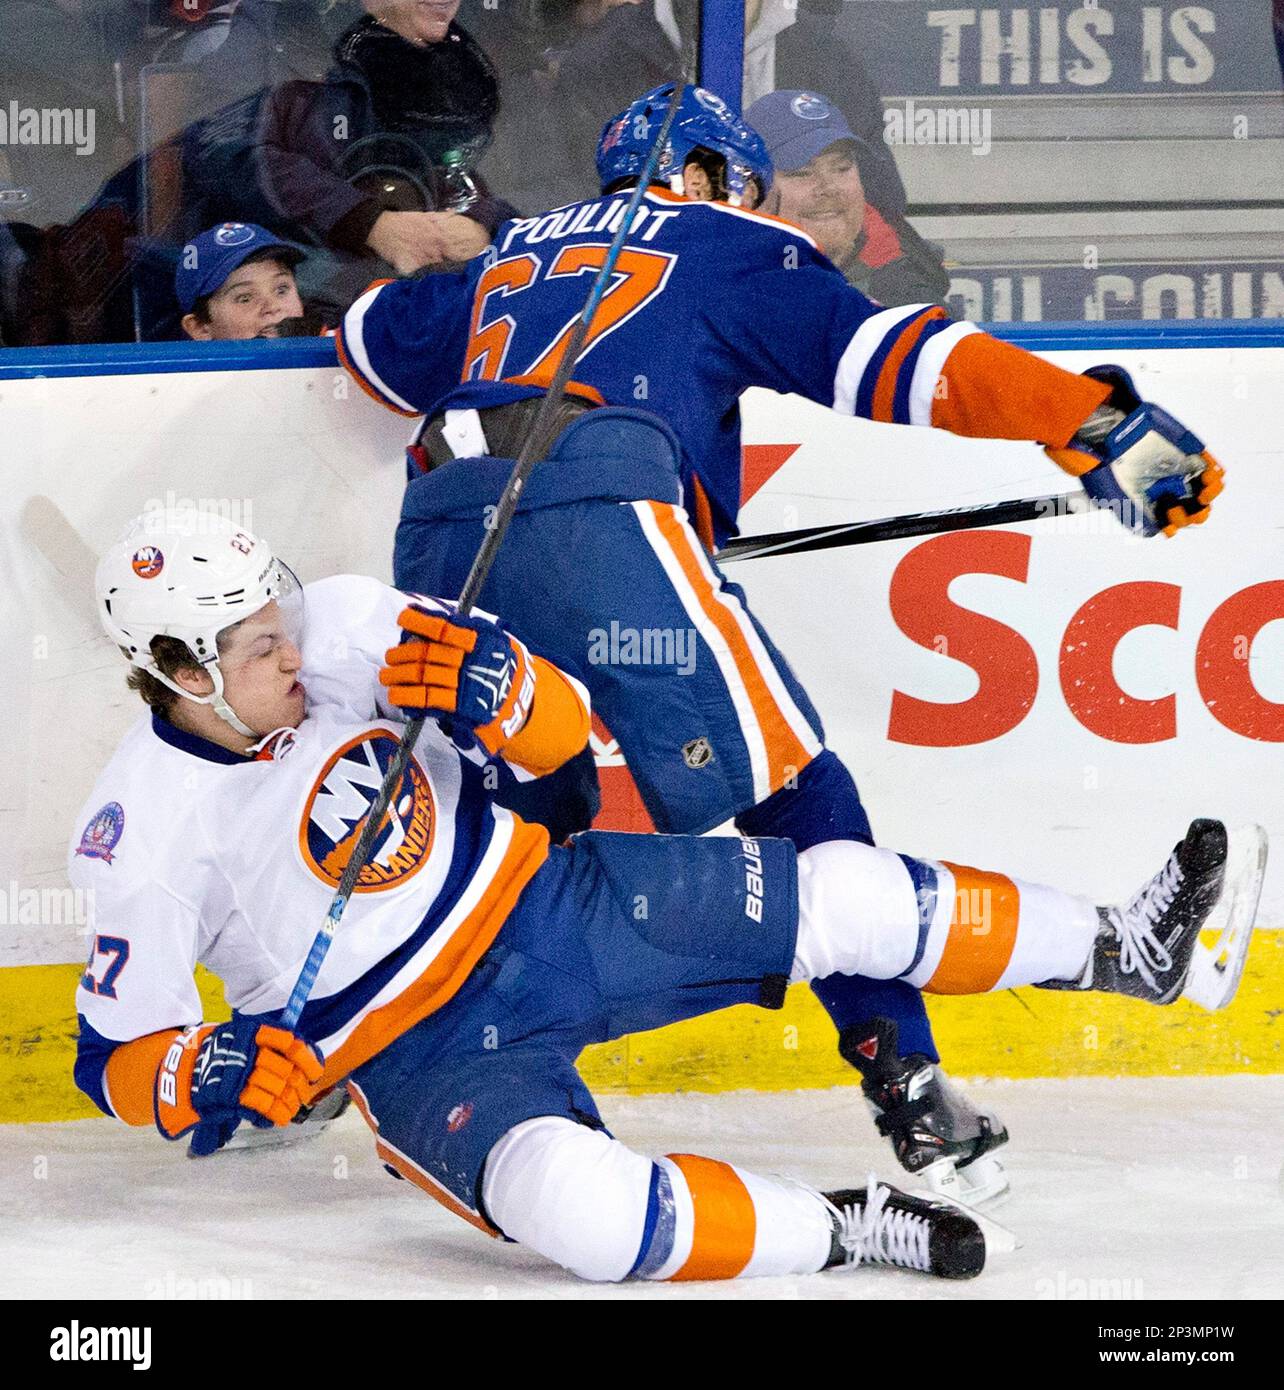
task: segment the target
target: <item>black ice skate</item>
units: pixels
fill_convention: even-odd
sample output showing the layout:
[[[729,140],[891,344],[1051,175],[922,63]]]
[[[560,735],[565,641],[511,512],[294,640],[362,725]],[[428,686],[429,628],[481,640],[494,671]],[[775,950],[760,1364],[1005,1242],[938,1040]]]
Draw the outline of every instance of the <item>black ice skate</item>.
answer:
[[[1264,833],[1256,826],[1237,833],[1237,852],[1231,862],[1231,838],[1221,821],[1197,818],[1160,871],[1123,906],[1098,908],[1101,927],[1084,975],[1075,981],[1045,981],[1046,988],[1089,989],[1123,994],[1161,1005],[1170,1004],[1185,992],[1207,1008],[1221,1008],[1231,1000],[1243,969],[1265,865],[1266,845]],[[1219,927],[1219,938],[1212,948],[1200,945],[1201,929]]]
[[[973,1278],[983,1270],[986,1257],[986,1236],[977,1220],[948,1203],[916,1197],[875,1181],[871,1174],[867,1188],[823,1193],[835,1221],[831,1252],[825,1268],[863,1264],[886,1264],[953,1279]]]
[[[862,1073],[862,1090],[874,1116],[878,1131],[888,1138],[903,1169],[921,1178],[937,1194],[973,1205],[993,1200],[1009,1191],[1009,1180],[1000,1162],[988,1153],[1009,1140],[1006,1128],[994,1114],[977,1110],[962,1093],[952,1086],[940,1067],[922,1054],[898,1055],[896,1021],[877,1017],[869,1026],[845,1030],[840,1039],[840,1053]]]

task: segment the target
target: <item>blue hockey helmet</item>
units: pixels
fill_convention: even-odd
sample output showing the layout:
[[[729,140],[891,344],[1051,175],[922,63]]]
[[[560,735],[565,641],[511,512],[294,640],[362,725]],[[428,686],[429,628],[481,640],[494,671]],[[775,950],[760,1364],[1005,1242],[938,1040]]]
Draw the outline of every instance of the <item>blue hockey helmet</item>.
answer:
[[[750,178],[757,184],[757,201],[761,201],[772,184],[773,168],[765,143],[754,129],[737,117],[722,99],[706,89],[688,85],[681,97],[667,142],[658,159],[656,178],[681,193],[683,170],[693,154],[700,150],[722,159],[722,192],[729,203],[738,207],[746,200]],[[620,180],[640,177],[664,117],[673,88],[670,82],[650,90],[605,125],[598,146],[595,161],[603,190]]]

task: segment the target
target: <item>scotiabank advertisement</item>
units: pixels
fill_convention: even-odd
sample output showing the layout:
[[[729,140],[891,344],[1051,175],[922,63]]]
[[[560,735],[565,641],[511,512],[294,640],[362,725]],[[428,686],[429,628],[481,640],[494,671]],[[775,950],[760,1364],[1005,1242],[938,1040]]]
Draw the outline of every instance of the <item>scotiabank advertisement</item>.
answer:
[[[803,682],[825,721],[827,740],[852,768],[880,842],[898,849],[1016,872],[1107,900],[1131,893],[1197,814],[1261,823],[1284,843],[1284,513],[1276,498],[1284,473],[1279,385],[1284,352],[1214,350],[1050,354],[1072,369],[1113,359],[1135,371],[1140,388],[1198,430],[1227,469],[1227,487],[1208,524],[1170,538],[1134,539],[1106,512],[726,565]],[[1036,446],[955,439],[932,431],[844,421],[804,402],[752,392],[746,400],[746,535],[1076,490]],[[607,823],[635,828],[641,810],[607,731],[598,730]],[[1284,926],[1284,857],[1275,855],[1259,924]]]
[[[1106,513],[728,564],[726,571],[799,676],[823,718],[828,742],[851,766],[880,842],[908,852],[1016,873],[1109,900],[1133,892],[1198,814],[1263,824],[1276,842],[1258,922],[1284,928],[1284,512],[1284,347],[1112,349],[1047,354],[1072,369],[1114,360],[1134,371],[1140,389],[1202,434],[1227,471],[1210,523],[1170,539],[1134,540]],[[346,375],[333,366],[293,370],[169,372],[3,382],[12,431],[0,461],[7,502],[0,520],[0,565],[11,600],[0,615],[8,661],[0,667],[0,882],[41,891],[63,887],[70,819],[138,710],[90,602],[93,565],[130,517],[149,506],[206,500],[273,542],[306,582],[341,571],[388,577],[410,423],[349,392]],[[753,391],[744,398],[746,535],[1078,490],[1037,448],[855,421],[794,398]],[[0,965],[83,961],[83,922],[24,920],[10,911],[0,938]],[[649,825],[607,729],[595,730],[608,824],[642,830]]]

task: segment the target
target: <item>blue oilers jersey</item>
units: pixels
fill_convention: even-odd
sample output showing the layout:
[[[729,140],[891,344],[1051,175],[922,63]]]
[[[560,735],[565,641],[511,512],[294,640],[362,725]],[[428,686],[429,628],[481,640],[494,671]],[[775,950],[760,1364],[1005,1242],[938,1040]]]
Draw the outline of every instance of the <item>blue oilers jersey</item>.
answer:
[[[666,420],[682,443],[685,503],[707,541],[716,545],[734,531],[741,491],[739,395],[750,386],[795,393],[845,414],[897,423],[941,426],[963,433],[1052,441],[1070,436],[1103,395],[1092,382],[1058,407],[1066,382],[1081,381],[924,304],[885,309],[850,286],[804,231],[788,222],[722,203],[690,201],[654,186],[643,198],[572,377],[578,390],[603,403],[646,408]],[[550,381],[626,210],[627,191],[502,224],[492,247],[461,273],[376,285],[351,306],[340,332],[340,357],[364,387],[382,403],[409,415],[492,405],[540,392]],[[1005,409],[1011,383],[1026,382]]]

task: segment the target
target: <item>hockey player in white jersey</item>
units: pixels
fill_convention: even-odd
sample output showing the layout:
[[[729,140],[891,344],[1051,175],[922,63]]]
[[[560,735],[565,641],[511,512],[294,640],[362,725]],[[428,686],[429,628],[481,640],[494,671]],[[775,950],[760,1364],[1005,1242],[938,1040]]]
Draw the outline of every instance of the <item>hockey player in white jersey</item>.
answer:
[[[483,1231],[525,1243],[587,1279],[704,1279],[812,1272],[844,1263],[888,1263],[958,1278],[981,1271],[986,1238],[971,1215],[876,1184],[832,1193],[689,1154],[645,1158],[609,1135],[573,1064],[583,1046],[743,1002],[779,1005],[785,984],[843,971],[977,992],[1028,983],[1111,990],[1166,1004],[1180,995],[1199,952],[1198,932],[1220,903],[1255,901],[1253,876],[1228,874],[1223,826],[1197,820],[1156,878],[1119,910],[1000,874],[983,875],[990,895],[974,898],[979,872],[843,841],[797,853],[790,841],[585,833],[563,848],[492,801],[498,778],[541,776],[583,748],[590,718],[584,689],[493,621],[353,575],[300,587],[262,541],[208,513],[156,513],[146,515],[100,564],[96,588],[104,627],[132,664],[131,684],[152,707],[126,734],[78,818],[68,849],[72,882],[95,892],[95,940],[79,992],[78,1084],[107,1113],[212,1153],[241,1122],[282,1126],[323,1089],[345,1083],[372,1130],[383,1163]],[[407,711],[433,715],[418,742],[296,1031],[276,1025],[393,753]],[[234,1017],[205,1023],[192,971],[199,961],[221,978]],[[985,931],[960,918],[958,903],[987,902]]]

